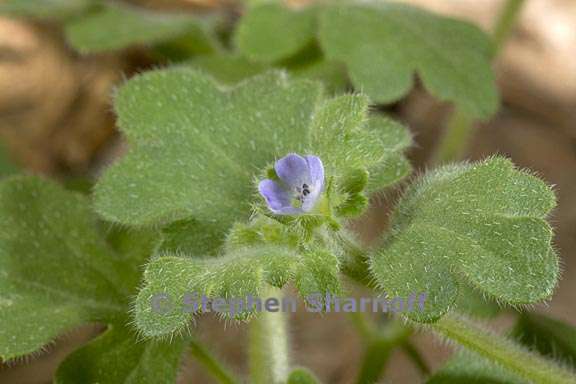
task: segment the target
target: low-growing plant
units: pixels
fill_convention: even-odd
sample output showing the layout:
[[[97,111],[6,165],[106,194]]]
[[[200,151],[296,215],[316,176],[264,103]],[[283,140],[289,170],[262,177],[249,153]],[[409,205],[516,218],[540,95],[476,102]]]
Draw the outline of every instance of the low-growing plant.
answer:
[[[323,306],[326,294],[341,295],[359,285],[395,298],[424,293],[426,301],[419,310],[396,314],[377,324],[360,312],[350,315],[366,347],[357,383],[376,383],[393,349],[403,348],[430,383],[575,383],[576,331],[570,326],[527,311],[530,305],[550,299],[559,278],[559,261],[553,246],[553,231],[547,219],[557,203],[551,187],[527,170],[519,169],[509,159],[495,156],[476,162],[443,162],[463,153],[472,120],[490,118],[499,107],[491,62],[513,19],[514,0],[509,2],[495,41],[472,25],[400,3],[386,2],[321,2],[295,9],[277,2],[263,1],[248,5],[238,23],[228,30],[219,15],[202,18],[158,12],[93,0],[5,0],[0,10],[15,16],[48,19],[60,25],[71,47],[86,55],[142,44],[160,60],[169,59],[173,64],[133,76],[117,89],[112,100],[119,128],[128,142],[129,152],[102,173],[89,196],[68,190],[52,181],[21,175],[6,177],[0,185],[0,358],[9,361],[41,351],[57,336],[79,325],[96,322],[106,324],[105,332],[66,358],[55,374],[56,383],[174,383],[184,352],[192,353],[219,383],[242,382],[209,353],[199,340],[192,320],[203,308],[191,307],[190,292],[210,298],[281,297],[288,284],[305,300],[318,293]],[[415,74],[429,93],[454,105],[457,124],[448,130],[434,169],[410,178],[412,168],[404,153],[413,141],[408,129],[372,106],[396,102],[413,88]],[[311,371],[291,365],[285,313],[249,310],[222,314],[224,321],[248,321],[250,328],[250,383],[318,383]],[[370,209],[369,197],[400,185],[407,185],[390,216],[389,227],[374,246],[364,247],[349,229],[349,222]],[[432,332],[463,347],[438,372],[429,372],[410,336],[415,330]],[[498,335],[471,319],[505,310],[518,314],[518,323],[509,336]]]

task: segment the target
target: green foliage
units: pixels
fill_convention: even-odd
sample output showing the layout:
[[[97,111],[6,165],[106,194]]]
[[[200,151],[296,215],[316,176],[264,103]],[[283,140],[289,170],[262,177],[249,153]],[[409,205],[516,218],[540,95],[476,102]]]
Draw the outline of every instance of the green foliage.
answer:
[[[526,381],[507,371],[501,367],[492,363],[487,359],[472,352],[463,350],[458,352],[437,372],[425,383],[430,384],[526,384]]]
[[[465,284],[461,284],[459,287],[459,294],[455,302],[455,306],[457,310],[478,318],[492,318],[499,314],[502,310],[502,306],[493,300],[486,297],[475,290],[471,287]]]
[[[305,147],[308,122],[319,97],[319,86],[305,82],[288,82],[284,76],[272,73],[252,80],[230,90],[221,89],[208,77],[184,67],[160,71],[152,71],[132,79],[119,90],[115,103],[120,126],[132,147],[127,156],[107,171],[95,188],[96,208],[105,218],[125,224],[140,225],[186,218],[192,216],[201,223],[215,223],[225,230],[233,221],[248,217],[253,185],[254,170],[261,169],[273,160],[290,152],[301,152]]]
[[[110,326],[107,331],[85,346],[74,352],[61,364],[56,373],[55,378],[55,384],[95,383],[157,384],[162,383],[175,383],[182,353],[184,348],[184,339],[169,341],[149,341],[145,342],[137,341],[136,336],[132,331],[124,327]]]
[[[43,348],[55,338],[70,329],[89,322],[102,322],[108,325],[108,331],[87,346],[72,354],[63,364],[58,373],[58,383],[129,381],[131,376],[140,378],[147,377],[152,381],[137,380],[133,382],[162,382],[153,379],[150,372],[157,371],[168,379],[176,374],[181,346],[178,341],[174,345],[137,342],[125,327],[130,300],[140,279],[140,266],[146,259],[155,243],[153,233],[113,231],[107,240],[102,235],[102,227],[97,221],[86,198],[79,194],[67,191],[52,183],[37,178],[20,176],[6,179],[0,183],[0,305],[0,358],[10,359],[33,353]]]
[[[235,221],[247,217],[250,210],[250,196],[254,193],[253,180],[258,170],[290,152],[319,154],[330,169],[335,170],[332,164],[342,164],[352,155],[355,166],[364,166],[370,169],[383,166],[390,156],[398,156],[405,145],[395,140],[400,137],[408,137],[404,129],[392,123],[380,127],[380,135],[361,126],[367,115],[366,105],[329,100],[321,104],[319,84],[295,80],[290,82],[282,74],[270,73],[249,80],[232,89],[221,89],[209,78],[188,68],[175,68],[167,70],[150,72],[131,80],[118,91],[115,104],[119,117],[119,124],[132,147],[127,156],[107,171],[95,188],[96,209],[107,219],[125,224],[137,225],[162,223],[194,217],[200,225],[219,226],[223,232]],[[319,135],[337,134],[348,140],[333,142],[337,149],[321,145]],[[364,153],[360,143],[372,143],[371,153]],[[356,96],[344,96],[342,100],[365,100]],[[340,128],[338,122],[345,119],[351,120]],[[399,179],[395,177],[386,179],[386,185]],[[404,177],[404,170],[394,173]]]
[[[295,284],[301,296],[306,300],[310,295],[321,294],[323,303],[326,294],[335,295],[340,294],[342,290],[338,274],[339,270],[338,259],[334,253],[324,249],[312,249],[302,255],[300,262],[296,267],[295,276]]]
[[[210,55],[202,55],[190,61],[190,65],[195,68],[199,68],[204,72],[211,75],[220,83],[228,85],[234,85],[245,79],[263,73],[270,67],[265,64],[252,62],[241,56],[221,53]]]
[[[368,171],[369,177],[367,187],[369,191],[375,191],[395,183],[410,173],[411,169],[410,164],[403,158],[402,153],[412,142],[409,132],[399,124],[391,120],[378,116],[368,117],[368,100],[365,96],[357,95],[343,95],[327,101],[317,112],[314,117],[312,131],[312,146],[314,150],[323,160],[327,169],[331,172],[343,175],[353,170],[364,169]]]
[[[4,143],[0,142],[0,177],[5,177],[17,173],[19,169],[17,165],[13,161],[10,156]]]
[[[87,11],[91,5],[99,4],[97,0],[5,0],[0,3],[0,14],[6,14],[10,16],[26,17],[44,19],[44,18],[53,19],[65,19],[69,17]]]
[[[290,11],[278,1],[252,7],[240,21],[236,35],[237,44],[240,51],[251,60],[265,62],[276,62],[294,55],[314,41],[316,29],[316,8],[308,7],[300,10]]]
[[[288,379],[287,384],[318,384],[319,381],[312,372],[304,368],[296,368],[290,372]]]
[[[340,64],[316,58],[306,58],[303,63],[281,63],[273,65],[260,62],[253,62],[242,56],[236,54],[224,53],[220,52],[212,54],[198,56],[189,61],[190,66],[197,68],[210,75],[220,82],[227,85],[233,85],[243,80],[275,68],[283,68],[289,71],[290,75],[296,78],[318,80],[322,82],[326,90],[332,93],[343,91],[346,87],[346,81],[345,72]]]
[[[576,370],[576,328],[571,325],[555,319],[536,313],[523,313],[512,331],[511,336],[528,347],[537,351],[541,354],[562,362]]]
[[[203,257],[215,254],[222,244],[224,239],[218,225],[214,223],[201,223],[194,219],[182,220],[171,223],[162,229],[162,240],[155,254],[177,254],[189,256],[199,256]]]
[[[469,284],[496,300],[516,305],[533,303],[548,298],[555,287],[558,274],[558,261],[551,246],[552,230],[544,219],[555,204],[554,194],[547,185],[537,178],[515,168],[509,160],[496,157],[475,164],[445,166],[428,174],[410,188],[398,205],[392,219],[391,233],[370,259],[372,272],[381,288],[391,295],[403,296],[415,292],[424,292],[428,294],[425,311],[409,313],[410,318],[420,321],[433,321],[447,311],[458,295],[460,283]]]
[[[489,60],[490,42],[480,30],[467,23],[443,17],[403,4],[391,2],[354,4],[329,7],[322,13],[320,23],[320,42],[328,58],[346,62],[354,85],[368,94],[375,102],[388,103],[399,99],[409,91],[413,83],[413,74],[417,72],[425,87],[438,98],[453,102],[460,108],[473,116],[485,118],[493,114],[497,108],[498,100],[494,79]]]
[[[183,331],[192,315],[196,312],[192,301],[201,302],[202,296],[209,298],[234,298],[259,297],[266,284],[280,287],[284,285],[292,275],[298,259],[295,253],[289,249],[276,246],[259,246],[232,251],[221,257],[209,259],[196,259],[166,256],[154,260],[147,266],[145,274],[145,285],[138,295],[135,304],[136,327],[146,336],[157,336]],[[160,307],[154,301],[158,295],[165,295],[166,299],[162,304],[166,307]],[[249,311],[238,316],[239,319],[248,316]],[[195,300],[186,299],[190,295],[197,295]],[[155,308],[166,308],[160,310]]]
[[[5,180],[0,185],[0,208],[0,248],[2,307],[0,314],[0,346],[0,356],[7,359],[36,351],[67,329],[102,316],[117,313],[127,302],[127,296],[130,292],[122,276],[122,272],[129,272],[124,261],[110,256],[108,247],[97,231],[94,218],[85,199],[49,183],[33,178],[16,177]]]
[[[198,19],[190,16],[177,14],[163,14],[133,7],[126,5],[120,5],[106,4],[91,12],[76,18],[65,25],[66,36],[72,47],[83,53],[94,53],[119,49],[134,45],[143,44],[150,45],[167,41],[193,32],[197,36],[204,36],[203,27]]]
[[[291,9],[276,2],[251,7],[240,21],[236,36],[238,48],[243,55],[255,61],[274,62],[289,59],[317,43],[327,59],[346,64],[351,80],[355,87],[368,95],[374,103],[391,103],[401,98],[412,88],[414,75],[418,74],[426,88],[438,98],[452,102],[471,116],[485,118],[493,114],[498,106],[498,98],[490,62],[491,43],[486,35],[477,28],[467,23],[444,17],[407,5],[393,2],[354,2],[335,4],[326,4],[300,9]]]
[[[511,337],[521,343],[545,356],[559,361],[572,368],[576,368],[576,329],[572,326],[540,314],[526,312],[521,314],[519,319],[511,332]],[[521,384],[526,382],[487,359],[469,351],[458,351],[442,368],[433,375],[427,383],[432,384]]]

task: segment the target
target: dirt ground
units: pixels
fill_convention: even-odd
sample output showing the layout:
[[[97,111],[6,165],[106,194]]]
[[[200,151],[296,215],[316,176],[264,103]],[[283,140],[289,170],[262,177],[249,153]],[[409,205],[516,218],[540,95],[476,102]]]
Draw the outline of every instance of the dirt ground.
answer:
[[[552,300],[535,308],[576,326],[576,88],[576,3],[569,0],[529,0],[520,21],[496,66],[504,103],[500,111],[492,120],[480,124],[469,150],[469,159],[478,159],[497,153],[510,157],[519,166],[531,169],[555,187],[559,205],[551,219],[557,233],[555,243],[562,261],[563,277]],[[68,175],[95,174],[122,149],[121,139],[114,128],[114,117],[110,110],[109,96],[113,87],[135,71],[152,64],[146,54],[136,49],[118,54],[81,57],[71,52],[64,44],[57,30],[52,27],[0,18],[0,136],[18,162],[31,171],[62,178]],[[338,314],[317,315],[300,311],[291,318],[290,329],[295,362],[311,367],[325,383],[353,383],[362,349],[360,341],[345,316]],[[394,114],[409,126],[416,140],[410,156],[418,171],[424,170],[451,107],[434,100],[418,87],[405,99],[392,108]],[[42,353],[11,365],[0,367],[0,383],[47,384],[57,364],[68,353],[101,331],[101,327],[95,325],[81,328],[57,340]],[[217,347],[217,351],[236,371],[245,372],[244,350],[245,326],[221,323],[207,316],[197,323],[199,338]],[[414,3],[445,13],[469,19],[488,30],[501,2],[496,0],[448,2],[443,0],[408,0]],[[353,226],[366,243],[373,242],[386,226],[386,216],[397,195],[393,193],[374,200],[371,212]],[[394,355],[388,366],[387,383],[418,383],[421,379],[402,354]],[[439,367],[449,354],[449,348],[428,335],[416,335],[420,348],[431,367]],[[211,383],[193,361],[186,361],[181,374],[180,383]],[[224,2],[206,0],[189,2],[195,6],[210,7]],[[510,318],[496,319],[495,326],[501,330],[510,324]]]

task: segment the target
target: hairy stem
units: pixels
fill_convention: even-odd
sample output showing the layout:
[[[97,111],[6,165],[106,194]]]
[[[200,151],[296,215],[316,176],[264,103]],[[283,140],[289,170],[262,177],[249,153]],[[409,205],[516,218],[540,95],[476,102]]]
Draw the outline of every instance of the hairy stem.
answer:
[[[249,335],[250,341],[249,352],[250,360],[251,382],[255,384],[280,384],[286,382],[289,372],[287,323],[285,315],[282,311],[274,312],[262,311],[259,316],[250,323],[250,330]],[[280,289],[270,287],[267,297],[274,297],[281,301],[282,293]]]
[[[219,383],[224,384],[236,384],[237,382],[228,371],[225,367],[221,365],[215,357],[211,355],[207,349],[203,345],[193,339],[190,343],[190,353]]]
[[[432,158],[432,164],[440,164],[461,159],[465,154],[475,130],[474,120],[465,114],[463,111],[455,110],[449,118],[445,128],[445,131]],[[521,11],[524,0],[507,0],[504,5],[495,24],[493,34],[494,40],[493,57],[496,57],[500,52],[505,42],[513,28]]]
[[[457,342],[463,346],[496,363],[532,383],[539,384],[576,384],[576,374],[549,360],[528,350],[512,341],[476,324],[464,316],[453,313],[448,313],[435,323],[429,326],[437,333]]]

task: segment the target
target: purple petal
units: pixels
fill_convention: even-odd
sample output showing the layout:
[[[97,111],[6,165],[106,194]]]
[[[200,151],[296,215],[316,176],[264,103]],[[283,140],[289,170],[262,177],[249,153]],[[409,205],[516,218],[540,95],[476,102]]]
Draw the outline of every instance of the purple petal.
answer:
[[[306,160],[308,164],[309,168],[310,176],[311,180],[310,189],[310,194],[306,196],[305,200],[303,202],[302,206],[302,210],[306,212],[310,211],[316,203],[322,191],[324,183],[324,170],[323,165],[319,157],[309,155],[311,156],[306,156]]]
[[[304,184],[311,184],[309,168],[307,161],[302,157],[296,154],[289,154],[276,162],[275,167],[276,173],[281,180],[291,189],[300,188]]]
[[[291,206],[287,207],[283,207],[278,210],[273,210],[273,213],[281,215],[293,215],[300,214],[304,213],[304,210],[300,208],[296,208]]]
[[[274,181],[269,179],[265,179],[260,182],[258,188],[259,192],[265,199],[269,207],[274,213],[278,213],[287,208],[295,209],[291,205],[291,197],[289,193],[277,183]]]
[[[305,159],[308,165],[311,180],[311,184],[316,185],[323,186],[324,180],[324,169],[323,164],[320,158],[312,155],[309,155],[305,157]]]

